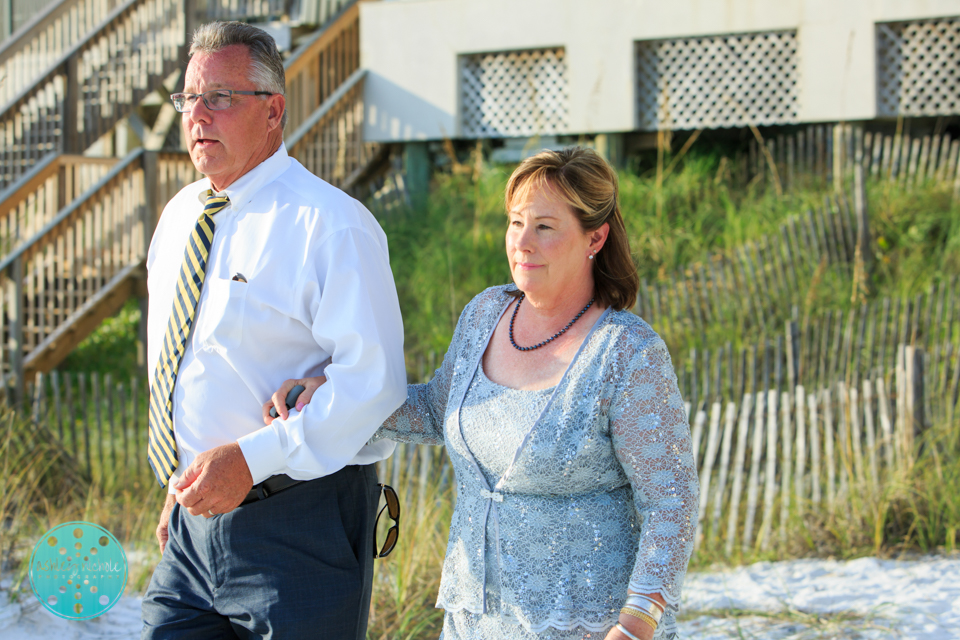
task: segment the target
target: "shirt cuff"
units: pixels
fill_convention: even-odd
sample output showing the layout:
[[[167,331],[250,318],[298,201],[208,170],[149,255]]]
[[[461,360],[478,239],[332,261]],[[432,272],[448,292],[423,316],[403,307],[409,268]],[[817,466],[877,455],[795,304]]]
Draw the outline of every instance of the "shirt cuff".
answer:
[[[168,493],[175,495],[176,493],[176,489],[174,489],[174,485],[179,481],[179,474],[175,472],[171,477],[166,487]]]
[[[255,485],[276,474],[286,466],[285,457],[279,435],[272,424],[242,437],[237,440],[247,464]]]

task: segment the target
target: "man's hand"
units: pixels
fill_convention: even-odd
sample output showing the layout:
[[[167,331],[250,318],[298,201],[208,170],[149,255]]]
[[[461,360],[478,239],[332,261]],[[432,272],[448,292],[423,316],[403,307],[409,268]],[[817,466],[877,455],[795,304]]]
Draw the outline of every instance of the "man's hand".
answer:
[[[176,501],[176,497],[172,494],[168,493],[160,516],[159,523],[156,530],[156,535],[162,556],[168,540],[168,529],[171,512]]]
[[[240,447],[236,442],[214,448],[200,454],[187,468],[174,486],[176,490],[176,499],[192,516],[201,515],[207,517],[227,513],[239,506],[253,486],[252,477]]]

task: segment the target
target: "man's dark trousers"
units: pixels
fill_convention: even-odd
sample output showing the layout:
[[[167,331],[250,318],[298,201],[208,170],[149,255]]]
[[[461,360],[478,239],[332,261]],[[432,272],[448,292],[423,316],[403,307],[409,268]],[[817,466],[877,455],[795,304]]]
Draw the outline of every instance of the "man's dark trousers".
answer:
[[[142,640],[296,639],[364,640],[373,576],[374,526],[379,493],[374,465],[349,466],[331,475],[294,486],[282,492],[209,519],[191,515],[177,504],[171,513],[168,544],[144,597]]]

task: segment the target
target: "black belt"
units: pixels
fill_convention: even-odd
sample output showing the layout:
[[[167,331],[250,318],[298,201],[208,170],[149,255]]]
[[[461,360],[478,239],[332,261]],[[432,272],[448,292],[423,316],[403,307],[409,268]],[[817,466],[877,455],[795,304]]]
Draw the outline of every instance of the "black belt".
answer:
[[[241,506],[260,500],[264,500],[272,495],[290,488],[303,482],[302,480],[295,480],[286,475],[281,474],[272,476],[253,487],[241,504]]]

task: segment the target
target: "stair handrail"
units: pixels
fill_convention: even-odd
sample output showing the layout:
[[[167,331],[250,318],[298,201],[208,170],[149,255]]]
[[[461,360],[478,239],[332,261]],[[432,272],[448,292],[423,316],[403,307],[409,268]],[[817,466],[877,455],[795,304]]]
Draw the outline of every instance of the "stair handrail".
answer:
[[[304,136],[333,109],[342,98],[355,86],[365,78],[367,70],[361,67],[350,75],[297,129],[285,141],[286,148],[291,148],[301,141]]]
[[[47,51],[42,51],[39,47],[41,39],[46,31],[54,28],[57,22],[63,20],[71,23],[80,22],[82,27],[83,19],[77,19],[75,12],[79,10],[94,13],[93,18],[97,17],[100,4],[94,0],[59,0],[51,5],[0,45],[0,72],[6,71],[3,82],[8,86],[0,91],[0,104],[4,104],[0,112],[4,111],[14,101],[4,99],[4,96],[16,95],[19,90],[26,87],[38,77],[47,75],[51,65],[41,66],[44,59],[55,54],[58,48],[62,46],[64,50],[86,41],[103,26],[104,21],[109,19],[116,11],[122,0],[107,0],[107,9],[102,18],[88,29],[83,29],[71,43],[70,38],[65,38],[66,42],[50,42],[48,38],[45,43]],[[53,29],[59,32],[72,32],[71,24],[62,29]],[[40,61],[31,61],[31,55],[39,56]],[[27,56],[17,62],[16,57],[22,54]]]
[[[105,176],[98,181],[72,202],[63,208],[46,224],[35,234],[12,251],[6,256],[0,260],[0,273],[8,268],[22,255],[54,228],[66,219],[75,211],[86,204],[89,200],[127,168],[131,164],[139,159],[146,151],[143,147],[133,150],[111,168]]]
[[[45,28],[64,12],[64,5],[79,1],[77,0],[55,0],[35,14],[25,23],[2,42],[0,42],[0,65],[11,55],[10,49],[29,35],[33,35]]]
[[[329,17],[322,27],[313,33],[305,40],[301,44],[284,63],[284,68],[286,72],[296,68],[306,53],[312,49],[316,43],[327,35],[330,30],[340,19],[345,14],[362,0],[348,0],[335,15]]]
[[[0,116],[12,106],[20,102],[48,81],[69,62],[70,58],[77,54],[88,42],[103,34],[116,20],[136,5],[146,0],[127,0],[123,4],[116,7],[95,29],[90,31],[85,37],[72,45],[31,84],[5,104],[0,105]]]
[[[2,208],[7,205],[10,198],[32,181],[47,170],[49,166],[57,161],[61,154],[57,152],[50,152],[43,157],[40,161],[32,166],[27,172],[6,188],[0,191],[0,217],[2,217]]]

